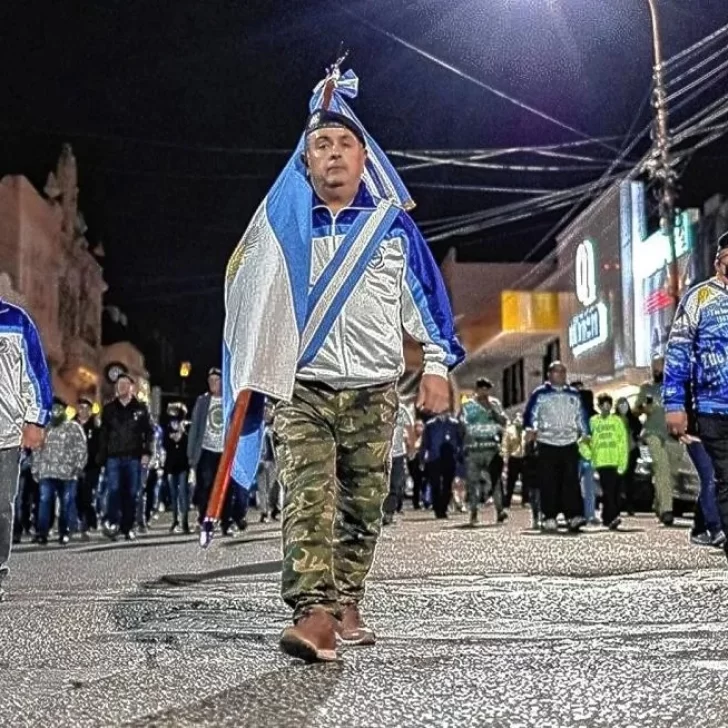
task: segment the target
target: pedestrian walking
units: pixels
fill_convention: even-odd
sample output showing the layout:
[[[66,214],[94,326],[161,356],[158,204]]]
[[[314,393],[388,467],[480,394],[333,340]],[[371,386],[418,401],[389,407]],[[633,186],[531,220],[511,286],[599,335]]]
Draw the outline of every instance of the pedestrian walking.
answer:
[[[415,423],[409,409],[404,403],[400,402],[398,408],[395,424],[391,455],[391,465],[389,481],[389,493],[385,501],[383,509],[384,513],[383,524],[388,526],[394,522],[395,514],[401,507],[407,476],[407,458],[406,437]]]
[[[548,532],[557,531],[557,516],[561,511],[567,520],[569,531],[577,533],[585,523],[579,477],[579,441],[589,436],[589,425],[586,411],[578,392],[566,384],[567,369],[560,361],[554,361],[548,369],[548,381],[531,394],[524,413],[524,423],[527,429],[527,438],[537,443],[543,529]]]
[[[163,445],[165,452],[164,475],[169,489],[172,518],[169,532],[189,534],[189,514],[190,500],[188,476],[189,466],[188,453],[188,436],[185,423],[179,416],[182,412],[175,412],[175,416],[170,419],[165,429]]]
[[[486,503],[492,495],[498,524],[505,521],[508,516],[504,507],[502,479],[503,462],[500,451],[504,430],[508,423],[501,404],[492,394],[493,385],[487,378],[481,378],[476,383],[476,396],[468,400],[462,405],[461,420],[464,431],[464,452],[466,467],[466,483],[468,504],[470,512],[470,525],[474,526],[478,523],[480,504]]]
[[[83,430],[86,439],[87,455],[86,465],[78,477],[76,505],[80,524],[81,537],[84,541],[89,539],[89,530],[98,528],[98,512],[96,508],[97,494],[99,486],[100,469],[98,465],[100,433],[100,424],[92,412],[93,404],[89,398],[82,398],[78,400],[76,420]]]
[[[76,511],[74,504],[77,494],[77,484],[87,462],[87,445],[86,436],[80,424],[74,420],[68,420],[66,414],[67,404],[58,398],[54,398],[51,411],[51,418],[44,443],[34,454],[32,464],[32,474],[39,484],[40,496],[36,540],[41,545],[47,545],[51,520],[58,500],[59,505],[58,528],[58,540],[61,545],[68,544],[71,532],[77,530],[73,521]]]
[[[8,564],[12,547],[14,520],[14,505],[18,487],[20,452],[21,447],[36,450],[42,445],[45,427],[48,421],[52,404],[51,380],[41,342],[36,327],[25,311],[0,299],[0,404],[0,504],[0,601],[4,600],[6,594],[4,587],[9,570]]]
[[[244,388],[256,392],[251,408],[260,422],[256,430],[247,427],[234,469],[245,486],[255,479],[262,432],[262,397],[267,394],[277,399],[275,419],[280,477],[284,488],[282,596],[294,613],[294,625],[284,630],[280,645],[286,653],[311,661],[337,658],[337,637],[347,645],[373,644],[375,632],[366,625],[359,609],[381,527],[382,507],[389,489],[389,462],[397,410],[397,383],[404,370],[402,327],[424,347],[424,371],[416,406],[434,413],[447,409],[450,392],[447,371],[463,359],[443,281],[426,244],[410,216],[390,197],[403,187],[388,159],[366,134],[343,100],[337,71],[314,93],[313,109],[299,147],[249,227],[228,268],[225,338],[226,389],[233,399]],[[335,110],[322,108],[324,87]],[[377,167],[367,166],[369,152]],[[387,181],[388,195],[377,183]]]
[[[690,430],[689,414],[694,415],[696,432],[712,462],[719,514],[722,530],[728,534],[728,377],[725,364],[728,360],[728,231],[720,237],[717,243],[715,259],[715,276],[689,290],[682,299],[673,323],[667,347],[663,397],[668,432],[674,438],[683,438]],[[728,556],[728,543],[724,547]]]
[[[133,379],[127,374],[121,373],[116,381],[116,397],[104,407],[102,415],[99,448],[99,463],[105,470],[107,507],[104,524],[104,534],[113,541],[120,532],[129,541],[136,540],[134,525],[136,518],[137,500],[143,484],[142,471],[148,466],[152,451],[153,427],[147,407],[132,394]]]
[[[602,523],[611,530],[616,530],[621,523],[619,493],[620,479],[626,471],[629,463],[629,435],[623,419],[617,414],[613,413],[613,398],[605,393],[598,396],[599,414],[591,417],[590,422],[591,438],[582,442],[582,452],[584,457],[598,474],[603,496]]]
[[[465,468],[463,432],[461,423],[449,413],[444,413],[428,421],[424,430],[422,445],[426,480],[430,489],[430,495],[435,518],[440,519],[448,519],[448,508],[453,495],[453,487],[464,483]]]

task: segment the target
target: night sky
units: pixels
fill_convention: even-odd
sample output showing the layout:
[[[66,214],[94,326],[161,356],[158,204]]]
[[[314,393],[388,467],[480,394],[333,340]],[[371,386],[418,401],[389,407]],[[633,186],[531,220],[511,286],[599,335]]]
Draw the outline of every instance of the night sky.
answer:
[[[5,0],[0,6],[2,89],[0,115],[0,174],[23,173],[41,188],[65,141],[72,143],[79,165],[80,204],[89,226],[88,239],[104,242],[107,301],[121,306],[137,329],[158,328],[171,338],[179,359],[192,359],[196,373],[219,360],[223,272],[228,256],[301,131],[310,94],[343,41],[351,51],[349,63],[361,79],[355,111],[385,149],[436,149],[533,145],[571,141],[581,138],[525,111],[445,69],[381,32],[388,32],[592,136],[621,136],[648,123],[650,108],[642,104],[652,72],[648,4],[631,0],[342,0],[227,2],[215,0],[52,2]],[[418,184],[476,184],[562,188],[597,177],[601,172],[527,175],[446,168],[404,174],[418,205],[414,216],[421,221],[474,211],[517,200],[518,196],[431,189]],[[521,260],[561,215],[551,216],[434,246],[438,257],[453,243],[465,258],[487,260]],[[662,0],[662,21],[668,57],[728,22],[727,0]],[[714,191],[728,192],[723,142],[696,156],[686,171],[682,202],[690,205]],[[606,168],[617,152],[595,145],[588,150]],[[726,74],[707,100],[728,91]],[[622,148],[619,138],[608,145]]]

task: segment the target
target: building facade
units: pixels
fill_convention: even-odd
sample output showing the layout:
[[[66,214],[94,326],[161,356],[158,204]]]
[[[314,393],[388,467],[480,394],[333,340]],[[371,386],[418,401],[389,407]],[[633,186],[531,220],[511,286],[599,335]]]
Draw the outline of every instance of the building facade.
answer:
[[[98,399],[101,395],[103,372],[101,327],[103,296],[107,288],[101,267],[89,249],[89,243],[85,235],[87,228],[78,206],[78,174],[76,160],[70,145],[64,145],[55,171],[50,173],[42,195],[24,176],[7,176],[0,180],[0,296],[25,308],[34,320],[39,330],[52,375],[55,394],[73,404],[80,395]]]

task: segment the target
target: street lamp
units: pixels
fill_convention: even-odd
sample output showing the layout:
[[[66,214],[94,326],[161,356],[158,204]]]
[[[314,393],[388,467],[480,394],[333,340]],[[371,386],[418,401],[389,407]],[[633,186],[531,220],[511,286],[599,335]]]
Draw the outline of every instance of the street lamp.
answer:
[[[654,56],[653,79],[654,83],[653,98],[653,106],[655,110],[655,133],[653,153],[648,166],[650,176],[658,181],[661,187],[659,205],[661,229],[668,238],[670,254],[670,291],[676,310],[679,303],[679,275],[674,230],[674,213],[677,175],[672,163],[670,152],[669,123],[669,116],[667,96],[665,85],[663,52],[657,0],[647,0],[650,9]]]

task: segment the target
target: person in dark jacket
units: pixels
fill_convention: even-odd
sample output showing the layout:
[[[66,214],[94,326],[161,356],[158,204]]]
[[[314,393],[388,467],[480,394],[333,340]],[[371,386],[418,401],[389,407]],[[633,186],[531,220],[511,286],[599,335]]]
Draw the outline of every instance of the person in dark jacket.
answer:
[[[166,454],[164,470],[169,489],[173,520],[170,532],[190,534],[188,515],[189,507],[189,490],[188,477],[189,463],[187,455],[188,437],[185,427],[185,422],[174,416],[168,423],[164,436],[164,447]]]
[[[625,500],[625,509],[628,515],[632,516],[635,512],[635,472],[640,453],[639,447],[642,428],[642,424],[639,418],[631,408],[627,399],[623,397],[617,400],[616,411],[622,418],[627,428],[630,449],[628,467],[622,479],[622,485],[621,489]]]
[[[426,475],[432,494],[433,509],[437,519],[444,519],[448,517],[447,511],[452,495],[453,482],[457,479],[464,480],[464,434],[462,424],[456,419],[447,413],[428,420],[424,431],[422,444]]]
[[[142,478],[142,468],[148,465],[152,450],[153,430],[148,408],[132,395],[133,380],[126,374],[120,374],[116,384],[116,398],[106,405],[102,413],[98,462],[104,468],[107,481],[107,508],[103,533],[113,540],[120,530],[127,540],[134,540],[136,536],[133,529],[136,512],[136,504]]]
[[[78,481],[76,503],[81,532],[81,538],[85,541],[89,540],[88,530],[97,528],[96,495],[99,483],[100,469],[98,463],[100,439],[100,426],[98,421],[93,415],[92,410],[93,404],[89,399],[81,398],[77,404],[77,415],[76,420],[83,428],[87,446],[88,457],[86,466],[80,475]]]

